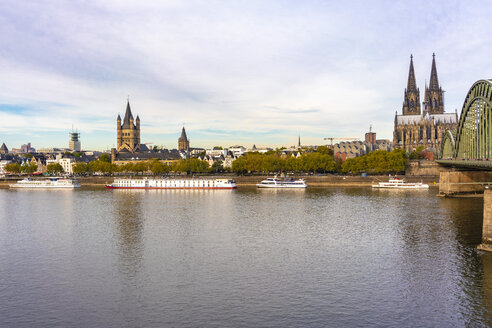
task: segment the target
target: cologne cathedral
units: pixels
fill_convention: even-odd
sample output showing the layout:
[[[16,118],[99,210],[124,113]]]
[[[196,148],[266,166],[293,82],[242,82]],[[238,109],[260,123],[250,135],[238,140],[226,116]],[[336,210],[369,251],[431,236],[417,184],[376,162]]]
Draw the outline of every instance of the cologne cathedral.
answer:
[[[417,87],[413,63],[413,56],[410,56],[410,66],[407,87],[404,92],[404,100],[402,108],[402,115],[395,114],[393,140],[393,147],[405,149],[411,152],[420,146],[424,146],[424,149],[438,153],[446,130],[452,130],[457,129],[458,116],[457,113],[444,113],[444,92],[439,84],[434,53],[432,63],[429,85],[425,87],[424,101],[422,103],[423,110],[421,112],[420,93]]]

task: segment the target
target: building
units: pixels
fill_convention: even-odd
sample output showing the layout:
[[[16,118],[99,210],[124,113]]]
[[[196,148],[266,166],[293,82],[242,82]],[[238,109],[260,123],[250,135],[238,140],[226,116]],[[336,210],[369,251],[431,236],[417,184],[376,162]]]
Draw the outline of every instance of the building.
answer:
[[[181,151],[185,151],[187,154],[189,150],[189,141],[187,138],[186,132],[184,126],[183,126],[181,135],[178,140],[178,150]]]
[[[120,115],[118,115],[117,120],[117,146],[116,150],[119,152],[129,152],[134,153],[140,151],[140,120],[138,114],[134,124],[134,120],[128,100],[124,118],[122,124]]]
[[[0,148],[0,154],[8,154],[9,152],[8,148],[6,146],[4,142]]]
[[[80,134],[81,133],[75,132],[72,129],[72,132],[70,132],[70,137],[69,146],[68,148],[72,151],[76,152],[80,152],[81,151]]]
[[[444,92],[439,84],[434,53],[433,55],[429,86],[425,85],[425,90],[423,106],[423,112],[421,112],[420,95],[420,91],[417,87],[413,63],[413,56],[410,56],[410,63],[407,87],[404,92],[404,100],[402,108],[402,115],[395,114],[394,124],[393,143],[394,148],[399,148],[412,151],[421,146],[430,151],[437,153],[439,150],[446,130],[457,128],[458,117],[457,113],[444,113]]]
[[[374,132],[372,132],[372,124],[370,127],[369,133],[368,131],[365,135],[365,142],[371,144],[376,144],[376,133]]]

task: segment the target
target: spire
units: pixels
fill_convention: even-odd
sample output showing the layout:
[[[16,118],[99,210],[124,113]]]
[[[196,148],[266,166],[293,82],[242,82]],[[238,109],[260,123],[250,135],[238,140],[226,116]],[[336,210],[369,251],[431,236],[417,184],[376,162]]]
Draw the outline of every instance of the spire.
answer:
[[[404,93],[404,100],[402,110],[402,115],[420,115],[420,99],[419,90],[417,87],[414,69],[413,60],[413,54],[410,57],[410,62],[408,80],[407,87]]]
[[[414,91],[417,89],[413,63],[413,55],[411,55],[410,58],[409,76],[408,77],[407,90],[410,91]]]
[[[133,118],[130,107],[129,102],[130,101],[127,101],[127,105],[125,114],[123,122],[123,128],[130,128],[132,127],[130,123],[130,119],[133,120]]]
[[[435,59],[435,53],[433,53],[433,57],[432,64],[430,80],[429,89],[432,90],[438,90],[439,88],[439,84],[438,79],[436,66]]]
[[[181,141],[186,141],[187,139],[186,130],[185,132],[185,127],[183,126],[181,135],[179,139]]]
[[[301,141],[300,136],[299,134],[298,141],[298,147],[301,147]]]

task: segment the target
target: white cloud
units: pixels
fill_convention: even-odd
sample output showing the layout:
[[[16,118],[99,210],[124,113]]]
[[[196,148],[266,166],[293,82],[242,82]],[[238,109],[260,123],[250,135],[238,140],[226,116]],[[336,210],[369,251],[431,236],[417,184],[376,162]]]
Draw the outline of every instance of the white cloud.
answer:
[[[459,2],[449,2],[444,8],[441,4],[352,1],[350,6],[336,2],[194,1],[129,1],[18,2],[0,5],[0,21],[2,49],[0,53],[0,103],[31,109],[17,114],[0,109],[0,136],[13,143],[25,142],[29,132],[59,132],[58,140],[48,136],[32,141],[46,146],[59,140],[73,124],[83,132],[83,139],[90,148],[102,148],[113,144],[116,114],[124,112],[126,99],[129,93],[133,112],[140,115],[143,127],[142,136],[160,144],[174,145],[183,121],[196,147],[225,143],[290,144],[297,134],[305,135],[306,143],[319,143],[326,136],[362,136],[371,123],[380,137],[391,138],[395,110],[400,111],[408,72],[409,54],[414,53],[417,81],[423,99],[424,81],[429,77],[432,52],[436,52],[440,81],[445,91],[448,111],[460,106],[471,83],[492,73],[488,67],[490,21],[480,2],[463,5]],[[208,131],[223,131],[216,141]],[[266,135],[261,131],[273,131]]]

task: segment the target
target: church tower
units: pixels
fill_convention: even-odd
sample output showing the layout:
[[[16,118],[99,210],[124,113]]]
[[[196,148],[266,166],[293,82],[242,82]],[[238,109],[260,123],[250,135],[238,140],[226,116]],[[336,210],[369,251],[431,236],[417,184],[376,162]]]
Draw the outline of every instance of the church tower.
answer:
[[[120,152],[120,151],[137,152],[140,150],[140,120],[138,116],[134,125],[134,120],[128,100],[125,115],[123,120],[123,124],[121,124],[121,118],[118,114],[117,121],[117,151]]]
[[[184,150],[187,152],[189,151],[189,141],[187,138],[187,137],[184,126],[183,126],[181,135],[179,139],[178,140],[178,149],[179,151]]]
[[[419,90],[416,85],[416,80],[414,70],[413,61],[413,57],[411,54],[410,59],[410,64],[408,80],[407,87],[404,92],[404,99],[402,111],[403,115],[421,115],[420,100],[420,94]]]
[[[431,70],[430,82],[429,86],[425,88],[424,105],[424,111],[430,114],[444,114],[444,104],[443,91],[439,84],[435,60],[435,54],[433,53],[432,67]]]

